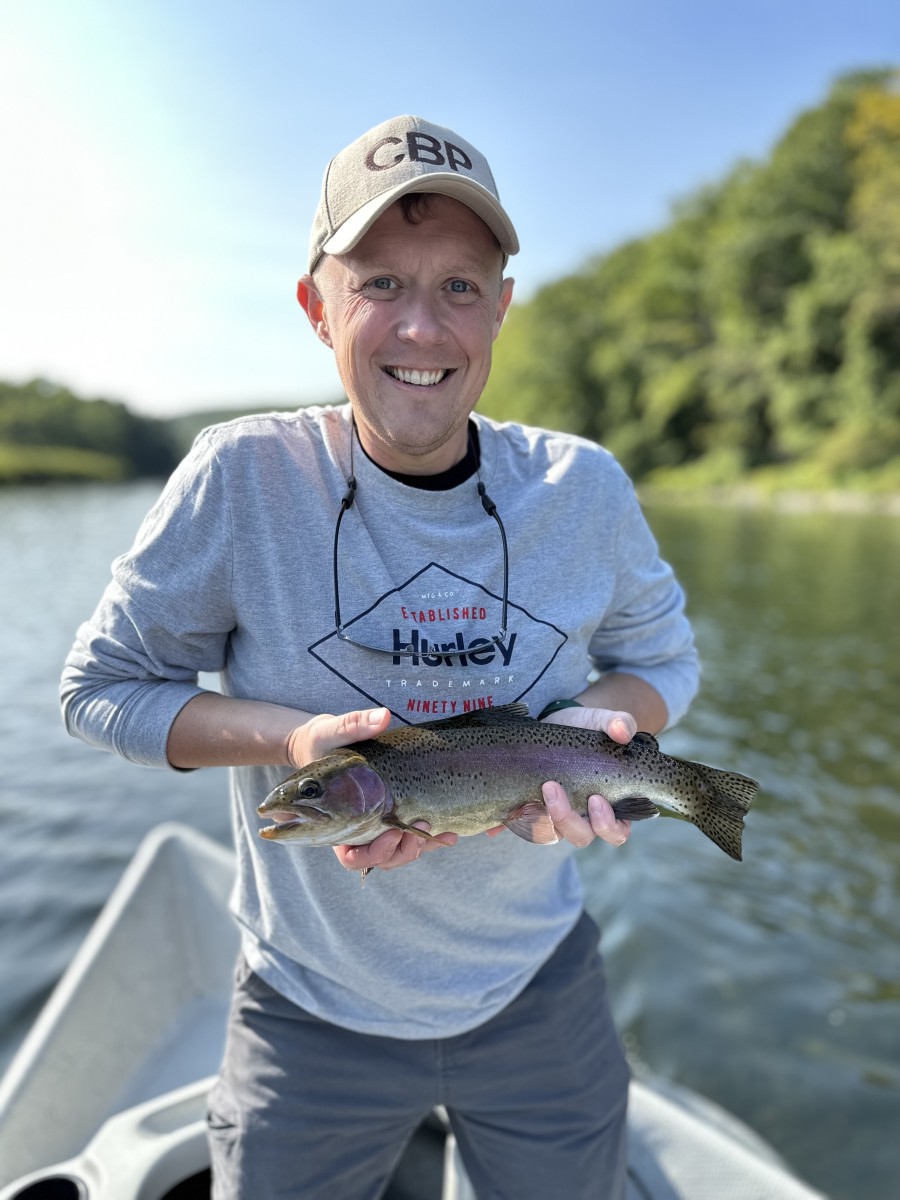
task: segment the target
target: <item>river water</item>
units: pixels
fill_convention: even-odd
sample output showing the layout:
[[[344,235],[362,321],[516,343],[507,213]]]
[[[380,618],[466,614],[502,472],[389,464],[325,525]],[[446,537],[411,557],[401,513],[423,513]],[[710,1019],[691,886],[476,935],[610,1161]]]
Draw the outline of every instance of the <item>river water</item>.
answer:
[[[751,1124],[808,1180],[838,1200],[887,1200],[896,1196],[900,1118],[900,963],[898,895],[900,856],[900,518],[886,516],[786,514],[716,507],[668,509],[656,504],[647,513],[662,547],[684,583],[705,666],[703,691],[686,721],[661,739],[664,751],[751,774],[764,785],[746,825],[743,864],[734,863],[689,827],[670,820],[637,827],[631,841],[616,853],[598,844],[578,856],[593,916],[601,923],[617,1018],[633,1064],[697,1089]],[[145,832],[163,819],[180,819],[229,842],[224,771],[174,775],[134,767],[67,738],[55,706],[58,673],[76,626],[92,609],[105,583],[112,557],[127,546],[158,484],[0,491],[0,749],[0,1069],[5,1065]]]

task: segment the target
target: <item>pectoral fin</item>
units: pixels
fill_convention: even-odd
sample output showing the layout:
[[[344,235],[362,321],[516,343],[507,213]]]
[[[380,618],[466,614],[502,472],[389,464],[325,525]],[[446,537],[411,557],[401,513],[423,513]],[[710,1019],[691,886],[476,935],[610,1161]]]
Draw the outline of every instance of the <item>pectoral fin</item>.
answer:
[[[529,801],[512,810],[502,822],[509,830],[524,840],[537,844],[553,844],[559,841],[557,833],[545,806],[540,801]]]
[[[391,827],[415,834],[423,838],[434,840],[438,836],[416,826],[401,821],[392,814],[386,814],[383,818],[385,824]]]

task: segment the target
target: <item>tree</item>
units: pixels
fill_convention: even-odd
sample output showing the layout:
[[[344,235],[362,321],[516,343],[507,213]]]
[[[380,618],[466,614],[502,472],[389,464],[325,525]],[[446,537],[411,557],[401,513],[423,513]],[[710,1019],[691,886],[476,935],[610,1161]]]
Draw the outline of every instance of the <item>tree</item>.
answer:
[[[39,450],[54,450],[53,456],[44,455],[46,477],[99,475],[106,479],[169,474],[178,460],[167,422],[137,416],[120,403],[106,400],[82,400],[66,388],[38,379],[23,385],[0,383],[0,444],[4,445],[3,478],[43,478]],[[28,466],[18,473],[16,447],[21,451],[17,458]],[[55,453],[64,449],[72,451],[68,456]]]
[[[706,188],[677,207],[667,227],[590,262],[580,272],[542,288],[528,304],[513,307],[498,346],[484,409],[493,414],[564,428],[607,443],[636,477],[704,463],[707,477],[807,464],[834,478],[880,466],[900,453],[900,90],[891,72],[857,72],[838,81],[822,105],[797,117],[765,162],[738,164],[718,186]]]

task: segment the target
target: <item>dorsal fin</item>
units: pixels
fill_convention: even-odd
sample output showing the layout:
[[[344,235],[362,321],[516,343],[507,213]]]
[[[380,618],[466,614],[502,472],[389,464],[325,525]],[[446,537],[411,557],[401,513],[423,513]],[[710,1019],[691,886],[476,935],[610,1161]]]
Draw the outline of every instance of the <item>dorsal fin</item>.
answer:
[[[648,747],[659,752],[659,744],[655,736],[647,732],[639,731],[634,734],[630,744],[638,746],[643,746]]]
[[[482,727],[493,724],[506,724],[530,721],[528,705],[515,702],[505,705],[481,709],[439,720],[416,723],[409,727],[417,729],[437,729]]]

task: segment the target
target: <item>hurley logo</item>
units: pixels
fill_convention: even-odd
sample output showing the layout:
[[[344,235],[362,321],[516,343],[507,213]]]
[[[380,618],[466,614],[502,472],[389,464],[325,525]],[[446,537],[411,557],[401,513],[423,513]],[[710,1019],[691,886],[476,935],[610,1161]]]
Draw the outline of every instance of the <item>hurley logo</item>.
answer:
[[[337,677],[375,705],[384,705],[405,723],[421,715],[451,716],[525,698],[567,642],[566,634],[554,624],[533,616],[523,607],[509,600],[508,629],[502,640],[491,640],[500,626],[501,598],[476,582],[431,562],[399,586],[378,597],[368,608],[346,621],[345,627],[385,652],[381,656],[346,643],[332,631],[308,647],[308,652]]]
[[[461,168],[472,170],[473,164],[468,155],[459,147],[447,141],[442,142],[430,135],[420,132],[409,131],[405,136],[406,148],[398,152],[388,148],[404,145],[403,139],[393,136],[383,138],[366,154],[365,165],[371,171],[389,170],[408,158],[410,162],[418,162],[430,166],[448,166],[455,172]]]

